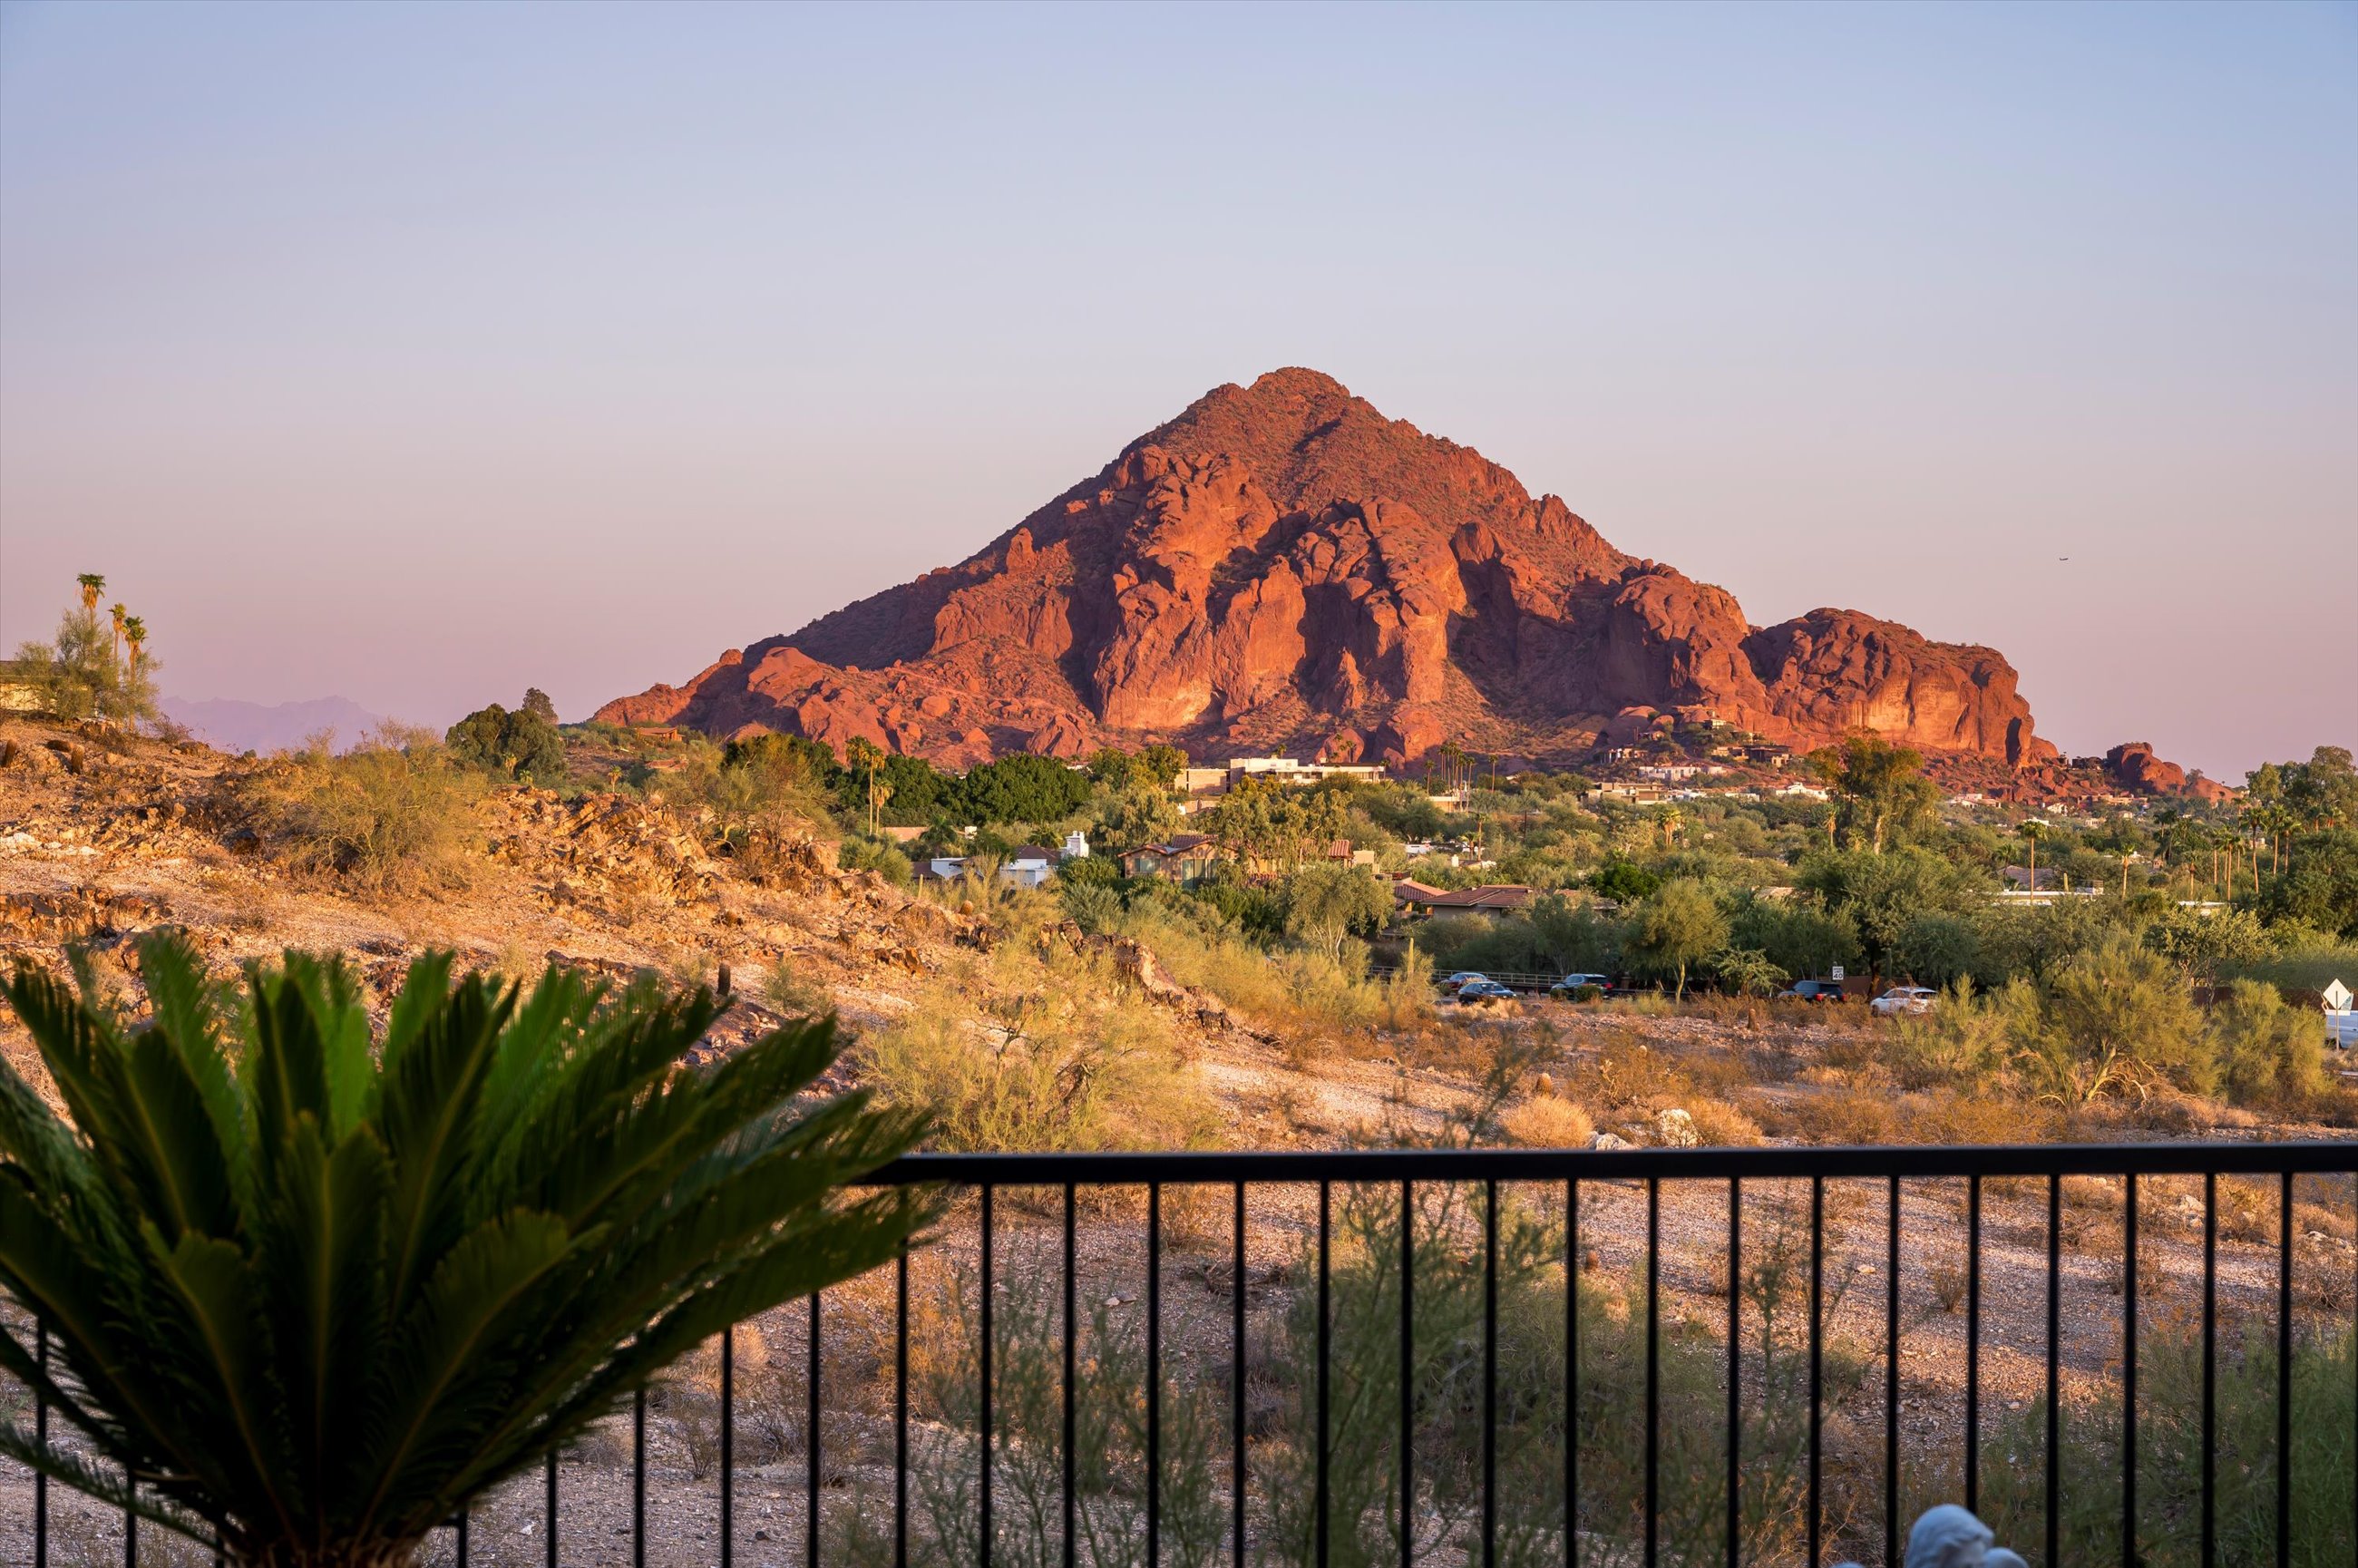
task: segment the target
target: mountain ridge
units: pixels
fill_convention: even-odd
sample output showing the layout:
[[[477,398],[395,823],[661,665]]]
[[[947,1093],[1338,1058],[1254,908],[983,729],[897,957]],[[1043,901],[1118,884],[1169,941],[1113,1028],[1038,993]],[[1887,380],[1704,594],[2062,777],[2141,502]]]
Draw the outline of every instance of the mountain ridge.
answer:
[[[1385,416],[1322,373],[1292,367],[1213,389],[965,559],[726,654],[684,687],[659,685],[601,708],[606,720],[689,725],[720,736],[776,730],[841,744],[856,736],[957,766],[1018,749],[1070,756],[1104,742],[1176,741],[1200,755],[1272,748],[1406,762],[1445,741],[1536,757],[1572,758],[1677,720],[1714,719],[1788,744],[1810,744],[1862,725],[1931,752],[2035,762],[2050,756],[2004,656],[1984,646],[1942,643],[1859,611],[1824,608],[1772,626],[1753,626],[1727,590],[1619,550],[1555,495],[1537,495],[1475,449]]]

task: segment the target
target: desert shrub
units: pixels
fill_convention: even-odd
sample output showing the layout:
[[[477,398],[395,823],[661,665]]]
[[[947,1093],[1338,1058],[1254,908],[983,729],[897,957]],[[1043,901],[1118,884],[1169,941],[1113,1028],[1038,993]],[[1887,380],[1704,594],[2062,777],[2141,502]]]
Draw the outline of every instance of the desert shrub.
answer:
[[[2358,987],[2358,940],[2344,939],[2299,925],[2281,925],[2271,931],[2277,945],[2273,953],[2223,967],[2223,973],[2270,983],[2286,992],[2320,991],[2337,978]]]
[[[1166,1014],[1141,1000],[1107,957],[1053,949],[1026,955],[1009,944],[994,956],[995,975],[960,977],[924,995],[907,1017],[864,1038],[860,1049],[864,1078],[887,1103],[924,1108],[933,1118],[935,1148],[956,1151],[1202,1147],[1213,1141],[1220,1124],[1217,1109],[1184,1055]]]
[[[837,858],[838,868],[845,871],[871,870],[895,885],[907,886],[913,879],[912,862],[895,843],[881,838],[870,838],[863,836],[847,836],[838,846]]]
[[[2287,1006],[2274,986],[2243,979],[2233,982],[2212,1009],[2210,1022],[2222,1090],[2238,1106],[2296,1105],[2321,1097],[2330,1086],[2324,1064],[2323,1033],[2315,1015]]]
[[[2125,932],[2113,932],[2101,945],[2059,964],[2050,979],[2039,1029],[2017,1052],[2017,1060],[2040,1096],[2065,1104],[2085,1104],[2104,1097],[2140,1092],[2162,1081],[2196,1090],[2208,1089],[2212,1074],[2208,1044],[2185,982],[2175,968]]]
[[[1394,902],[1388,887],[1362,868],[1345,864],[1311,863],[1293,871],[1282,884],[1281,898],[1284,930],[1291,937],[1336,952],[1347,936],[1368,937],[1379,931],[1391,914]]]
[[[481,790],[473,776],[453,765],[429,731],[389,724],[370,732],[355,749],[338,756],[319,743],[246,779],[238,786],[236,809],[276,853],[301,871],[338,875],[373,892],[399,892],[455,884],[465,880],[469,807]]]
[[[782,955],[762,978],[761,999],[767,1005],[786,1017],[816,1016],[828,1010],[832,1001],[825,988],[810,981],[795,960]]]
[[[1554,955],[1534,923],[1520,916],[1437,915],[1417,928],[1417,940],[1444,973],[1466,969],[1506,973],[1546,973],[1554,970]]]
[[[1701,1143],[1711,1146],[1751,1146],[1762,1141],[1762,1128],[1749,1115],[1726,1100],[1706,1097],[1689,1100],[1685,1106]]]
[[[992,1511],[989,1560],[1013,1568],[1053,1568],[1064,1560],[1063,1319],[1059,1277],[1042,1269],[1020,1266],[998,1277],[992,1294]],[[909,1484],[910,1559],[966,1563],[981,1556],[981,1512],[977,1498],[981,1446],[979,1285],[970,1271],[959,1270],[932,1299],[941,1303],[913,1326],[911,1402],[938,1422],[914,1434]],[[1145,1350],[1140,1314],[1116,1314],[1099,1301],[1075,1325],[1073,1516],[1077,1560],[1098,1568],[1140,1568],[1146,1563]],[[1225,1561],[1228,1513],[1217,1479],[1224,1473],[1228,1439],[1221,1385],[1177,1376],[1166,1351],[1160,1400],[1159,1561],[1177,1568],[1210,1568]],[[898,1561],[888,1500],[862,1498],[834,1514],[828,1561],[881,1568]]]
[[[1769,995],[1793,977],[1769,958],[1765,950],[1727,946],[1712,955],[1708,964],[1721,983],[1742,996],[1761,996]]]
[[[1575,1149],[1587,1147],[1595,1138],[1595,1127],[1587,1112],[1575,1102],[1552,1093],[1538,1093],[1506,1108],[1499,1116],[1500,1128],[1516,1144],[1540,1148]]]
[[[2200,1333],[2188,1325],[2163,1323],[2139,1347],[2137,1562],[2157,1568],[2190,1568],[2200,1560],[2203,1460],[2203,1370]],[[2294,1445],[2288,1561],[2304,1568],[2346,1563],[2358,1530],[2350,1485],[2358,1353],[2350,1329],[2338,1326],[2323,1337],[2296,1339],[2292,1370]],[[2272,1327],[2221,1345],[2215,1377],[2217,1561],[2242,1563],[2277,1562],[2277,1349]],[[2061,1413],[2061,1562],[2115,1562],[2121,1536],[2121,1421],[2118,1397],[2071,1402]],[[1994,1422],[1985,1443],[1983,1515],[2003,1541],[2024,1542],[2044,1538],[2044,1399]]]
[[[1228,926],[1186,920],[1159,904],[1141,903],[1124,915],[1117,929],[1150,948],[1174,980],[1211,993],[1264,1027],[1304,1038],[1407,1022],[1431,1015],[1430,968],[1412,979],[1405,967],[1385,981],[1368,977],[1364,947],[1347,942],[1337,953],[1310,949],[1268,951]]]
[[[2270,957],[2277,949],[2273,937],[2255,917],[2244,910],[2201,912],[2171,906],[2144,929],[2143,941],[2193,978],[2207,983],[2223,972],[2233,972]]]
[[[1069,881],[1060,878],[1057,892],[1065,912],[1084,932],[1095,935],[1111,930],[1119,921],[1123,911],[1122,898],[1113,887],[1103,882]]]
[[[1918,1088],[1984,1079],[2002,1069],[2010,1055],[2017,1025],[2037,1022],[2037,999],[2025,983],[2017,981],[1985,1000],[1975,997],[1970,980],[1960,978],[1948,984],[1929,1015],[1898,1017],[1892,1022],[1886,1058],[1895,1076],[1906,1087]]]
[[[527,705],[513,712],[495,703],[469,714],[448,730],[443,741],[450,756],[459,762],[505,777],[548,786],[563,779],[566,772],[566,745],[552,719],[530,705],[535,692],[527,694]]]
[[[795,737],[763,735],[733,742],[719,752],[705,742],[691,746],[670,787],[703,811],[708,828],[741,855],[763,834],[806,838],[814,826],[829,822],[828,773],[833,760],[821,748]]]

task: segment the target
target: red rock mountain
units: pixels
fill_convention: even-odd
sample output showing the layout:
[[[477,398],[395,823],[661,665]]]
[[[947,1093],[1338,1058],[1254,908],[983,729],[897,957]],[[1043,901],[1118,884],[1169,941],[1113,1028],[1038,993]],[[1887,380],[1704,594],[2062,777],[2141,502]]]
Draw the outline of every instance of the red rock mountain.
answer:
[[[1267,750],[1406,760],[1453,739],[1476,749],[1566,758],[1670,717],[1714,717],[1788,744],[1812,744],[1860,724],[1931,752],[2023,761],[2049,755],[2005,658],[1988,648],[1934,643],[1903,626],[1833,608],[1755,629],[1730,593],[1617,550],[1554,495],[1532,498],[1511,474],[1470,449],[1388,418],[1325,374],[1291,368],[1214,390],[971,557],[722,657],[684,687],[658,686],[600,708],[603,720],[688,725],[719,736],[766,729],[841,743],[855,736],[957,765],[1018,749],[1073,756],[1103,742],[1178,741],[1199,758]]]

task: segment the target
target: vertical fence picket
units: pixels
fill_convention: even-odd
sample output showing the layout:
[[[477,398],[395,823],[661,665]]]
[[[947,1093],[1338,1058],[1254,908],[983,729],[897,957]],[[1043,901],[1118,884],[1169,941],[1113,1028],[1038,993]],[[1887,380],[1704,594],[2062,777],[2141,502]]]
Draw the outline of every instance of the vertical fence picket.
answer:
[[[1232,1568],[1245,1568],[1247,1485],[1246,1444],[1248,1273],[1246,1185],[1241,1180],[1234,1184],[1231,1393],[1231,1495]]]
[[[2138,1222],[2138,1177],[2132,1173],[2126,1176],[2124,1229],[2123,1346],[2122,1562],[2132,1565],[2140,1560],[2136,1545],[2137,1448]]]
[[[1414,1288],[1414,1205],[1412,1182],[1401,1183],[1400,1266],[1398,1461],[1400,1498],[1399,1551],[1401,1568],[1410,1568],[1413,1561],[1413,1524],[1415,1491],[1413,1429],[1415,1415],[1413,1325]]]
[[[1566,1229],[1565,1291],[1564,1459],[1563,1523],[1564,1568],[1578,1568],[1580,1408],[1579,1394],[1581,1260],[1578,1177],[1569,1177],[1565,1183]]]
[[[1967,1225],[1967,1265],[1966,1376],[1963,1459],[1965,1506],[1970,1512],[1979,1512],[1980,1430],[1980,1320],[1982,1298],[1981,1232],[1982,1228],[1982,1177],[1977,1173],[1968,1176]]]
[[[733,1469],[734,1398],[734,1325],[723,1330],[720,1351],[719,1470],[719,1568],[731,1568],[733,1561],[734,1514]]]
[[[1742,1251],[1742,1178],[1729,1178],[1726,1260],[1728,1305],[1726,1333],[1727,1390],[1725,1451],[1725,1549],[1727,1568],[1738,1568],[1741,1552],[1740,1516],[1741,1512],[1740,1463],[1742,1330],[1741,1305],[1743,1292]]]
[[[2293,1303],[2294,1250],[2293,1247],[2294,1173],[2288,1170],[2281,1175],[2280,1191],[2277,1326],[2277,1415],[2276,1457],[2276,1560],[2279,1568],[2288,1568],[2291,1559],[2290,1519],[2291,1516]]]
[[[1063,1262],[1060,1496],[1062,1521],[1062,1558],[1064,1568],[1075,1568],[1077,1560],[1076,1431],[1076,1196],[1075,1184],[1067,1182],[1063,1192]]]
[[[2061,1173],[2050,1175],[2048,1184],[2046,1310],[2045,1454],[2044,1487],[2045,1568],[2058,1568],[2061,1534],[2060,1412],[2061,1262]]]
[[[2216,1368],[2215,1346],[2217,1291],[2217,1173],[2207,1172],[2204,1178],[2201,1335],[2201,1502],[2200,1549],[2201,1568],[2214,1568],[2216,1550]]]

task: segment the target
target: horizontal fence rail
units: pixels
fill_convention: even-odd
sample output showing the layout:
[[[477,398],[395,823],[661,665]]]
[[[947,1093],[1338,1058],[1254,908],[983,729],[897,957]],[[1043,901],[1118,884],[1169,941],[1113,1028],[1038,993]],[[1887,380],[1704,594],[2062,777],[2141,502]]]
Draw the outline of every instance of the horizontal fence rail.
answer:
[[[869,1184],[942,1187],[945,1221],[889,1269],[720,1336],[709,1365],[716,1431],[695,1427],[682,1383],[638,1394],[604,1441],[628,1482],[596,1498],[559,1464],[440,1532],[426,1561],[852,1568],[1367,1568],[1388,1562],[1487,1568],[1900,1562],[1913,1513],[1942,1500],[1980,1511],[2034,1565],[2358,1562],[2358,1250],[2300,1217],[2358,1230],[2358,1142],[936,1155],[904,1157]],[[57,1498],[31,1483],[30,1561],[49,1568]],[[686,1435],[687,1476],[650,1458],[655,1425]],[[124,1519],[118,1549],[135,1566],[143,1536]],[[1986,1381],[1994,1357],[2006,1358],[2008,1398]],[[750,1465],[739,1445],[750,1419],[763,1448]]]

